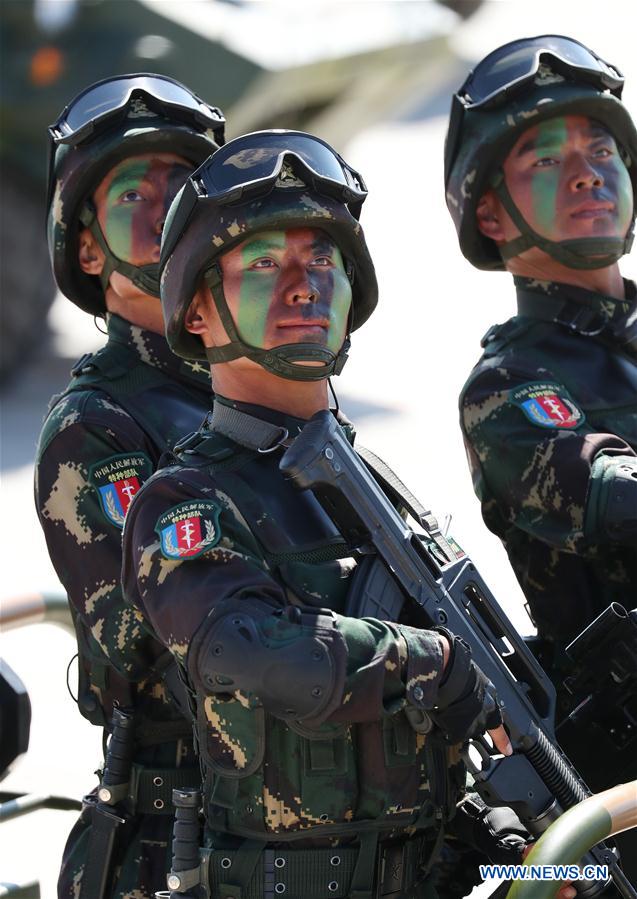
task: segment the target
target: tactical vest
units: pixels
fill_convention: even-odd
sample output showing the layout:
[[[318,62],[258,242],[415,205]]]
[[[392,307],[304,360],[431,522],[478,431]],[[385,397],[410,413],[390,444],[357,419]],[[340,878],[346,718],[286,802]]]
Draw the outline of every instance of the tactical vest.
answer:
[[[84,354],[71,369],[72,379],[63,392],[52,400],[49,413],[69,394],[85,391],[98,391],[105,394],[128,413],[145,435],[152,450],[152,464],[157,467],[163,454],[172,449],[177,440],[198,429],[211,409],[212,396],[210,387],[204,384],[200,388],[175,379],[160,369],[143,362],[138,353],[123,343],[110,342],[94,354]],[[134,705],[133,686],[113,668],[70,603],[78,642],[79,668],[78,706],[82,715],[95,725],[109,727],[110,723],[98,698],[107,695],[124,707]],[[190,728],[184,721],[182,708],[177,718],[155,722],[143,718],[137,729],[137,738],[141,744],[167,741],[192,734]],[[161,679],[169,695],[178,706],[183,705],[183,688],[171,654],[163,648],[148,673],[149,679]]]
[[[346,840],[366,834],[386,836],[419,830],[439,831],[455,804],[456,792],[450,783],[448,747],[414,731],[403,711],[371,723],[347,725],[326,724],[313,731],[298,723],[286,723],[268,714],[253,694],[207,694],[191,691],[203,777],[204,808],[209,831],[267,843],[273,841],[291,842],[326,837]],[[269,572],[291,598],[347,614],[348,596],[356,577],[343,577],[344,560],[351,560],[351,551],[309,490],[299,493],[278,473],[279,452],[264,456],[217,433],[208,431],[183,444],[176,452],[188,466],[205,470],[248,521],[274,520],[278,526],[265,537],[254,535]],[[316,539],[308,541],[308,530],[300,542],[293,521],[316,522]]]

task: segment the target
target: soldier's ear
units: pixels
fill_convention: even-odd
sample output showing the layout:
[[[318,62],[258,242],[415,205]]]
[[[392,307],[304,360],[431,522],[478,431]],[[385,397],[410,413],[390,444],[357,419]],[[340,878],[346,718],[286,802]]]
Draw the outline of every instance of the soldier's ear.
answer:
[[[202,285],[196,292],[186,312],[184,319],[184,326],[189,333],[198,334],[206,345],[211,345],[206,342],[206,337],[209,337],[208,315],[205,314],[211,309],[212,301],[209,289],[206,285]]]
[[[104,266],[105,258],[104,253],[96,242],[92,234],[89,229],[85,228],[80,232],[79,238],[78,261],[83,272],[89,275],[100,275]]]
[[[494,191],[489,190],[481,197],[476,210],[476,220],[479,231],[486,237],[500,243],[505,240],[505,236],[500,218],[500,203]]]

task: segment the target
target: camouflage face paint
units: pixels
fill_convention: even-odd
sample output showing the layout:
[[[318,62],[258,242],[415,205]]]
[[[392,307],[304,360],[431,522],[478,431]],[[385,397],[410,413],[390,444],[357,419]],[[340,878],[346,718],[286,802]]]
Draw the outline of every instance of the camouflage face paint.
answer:
[[[352,296],[351,288],[341,253],[327,235],[312,229],[293,229],[289,231],[267,232],[241,246],[241,276],[238,305],[235,315],[240,336],[246,343],[261,348],[270,348],[288,343],[311,342],[325,346],[336,353],[341,347],[346,331]],[[293,298],[296,292],[313,295],[312,301],[298,301]]]
[[[557,165],[535,168],[531,185],[534,214],[538,231],[546,237],[552,237],[556,222],[556,208],[560,177],[560,169]],[[568,131],[564,117],[541,123],[538,127],[536,142],[536,159],[540,160],[546,157],[560,156],[567,139]]]
[[[609,193],[615,198],[616,206],[616,216],[619,234],[626,235],[632,219],[634,200],[634,194],[631,179],[627,167],[618,151],[616,155],[611,159],[607,168],[606,183]]]
[[[147,264],[158,260],[161,240],[161,231],[157,224],[163,222],[167,209],[189,174],[189,168],[184,164],[149,158],[124,160],[115,170],[101,205],[104,216],[103,227],[104,235],[111,250],[118,258],[133,264]]]
[[[624,237],[632,219],[633,195],[630,177],[613,138],[602,125],[582,116],[568,116],[555,118],[539,124],[524,134],[513,149],[505,164],[507,183],[522,214],[532,228],[545,237],[557,241],[580,237],[605,236]],[[602,205],[585,211],[580,207],[588,202]]]
[[[285,232],[270,232],[253,240],[249,240],[241,249],[242,274],[236,320],[239,335],[243,341],[254,347],[264,348],[266,328],[269,311],[274,299],[279,270],[276,265],[255,267],[260,260],[274,252],[283,253],[285,249]]]

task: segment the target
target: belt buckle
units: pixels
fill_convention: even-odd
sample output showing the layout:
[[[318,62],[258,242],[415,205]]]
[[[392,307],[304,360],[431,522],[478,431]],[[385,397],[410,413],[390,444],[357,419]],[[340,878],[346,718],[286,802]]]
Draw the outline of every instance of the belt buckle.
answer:
[[[384,897],[401,896],[403,887],[405,868],[405,854],[406,842],[381,845],[379,888],[378,897]]]

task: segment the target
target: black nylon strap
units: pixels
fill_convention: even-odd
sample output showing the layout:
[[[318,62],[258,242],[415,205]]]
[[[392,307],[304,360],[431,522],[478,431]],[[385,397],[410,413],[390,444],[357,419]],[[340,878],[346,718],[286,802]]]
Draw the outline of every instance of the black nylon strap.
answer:
[[[92,810],[92,822],[79,895],[79,899],[105,899],[112,871],[112,865],[118,830],[125,824],[125,820],[106,807],[96,803]]]
[[[289,443],[284,443],[289,435],[286,429],[261,419],[222,403],[215,403],[209,425],[212,430],[225,436],[244,447],[260,452],[266,452]]]
[[[256,841],[247,841],[238,850],[202,849],[202,880],[208,885],[211,895],[236,899],[276,899],[280,895],[286,899],[324,899],[328,896],[340,899],[378,899],[387,894],[385,887],[399,885],[396,896],[406,893],[422,880],[429,861],[437,852],[439,835],[423,834],[407,839],[378,843],[378,831],[363,835],[361,843],[343,847],[299,849],[280,848],[268,849]],[[241,860],[246,847],[250,847],[249,858]],[[251,876],[246,880],[247,871]]]
[[[359,444],[356,447],[356,451],[386,494],[394,503],[399,502],[421,526],[429,538],[433,540],[448,561],[454,561],[457,556],[446,539],[441,533],[437,520],[433,514],[426,509],[389,466],[373,452]]]
[[[141,765],[133,764],[128,792],[134,814],[172,815],[174,811],[172,801],[172,795],[173,789],[187,790],[197,787],[201,779],[199,767],[169,768],[149,768]]]

